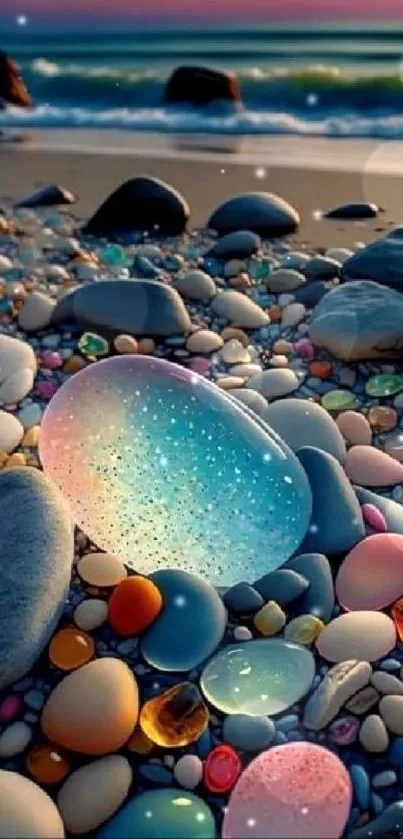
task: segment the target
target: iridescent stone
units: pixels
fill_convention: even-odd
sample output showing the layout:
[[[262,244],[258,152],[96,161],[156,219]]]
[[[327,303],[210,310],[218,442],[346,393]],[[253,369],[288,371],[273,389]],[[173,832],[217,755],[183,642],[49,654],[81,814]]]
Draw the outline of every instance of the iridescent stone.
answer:
[[[323,747],[306,742],[297,742],[275,747],[261,754],[249,764],[239,779],[231,795],[224,819],[222,839],[293,839],[335,839],[342,836],[349,815],[352,798],[352,788],[349,773],[338,757]]]
[[[368,395],[374,398],[388,397],[395,395],[403,390],[403,376],[392,374],[377,374],[368,380],[365,386],[365,390]]]
[[[358,732],[360,725],[359,720],[355,717],[346,715],[334,721],[329,728],[329,736],[332,741],[338,745],[346,746],[351,744],[356,741]]]
[[[92,357],[97,358],[106,355],[109,351],[109,343],[103,338],[95,333],[85,332],[81,337],[77,345],[80,352],[87,357]]]
[[[75,522],[99,548],[113,552],[143,575],[160,568],[182,568],[210,579],[215,584],[229,586],[244,579],[246,556],[249,578],[253,580],[281,566],[296,550],[308,529],[311,511],[311,493],[305,472],[293,453],[265,423],[210,382],[175,364],[145,356],[128,355],[110,358],[90,365],[63,384],[48,406],[42,421],[39,449],[44,470],[61,489],[70,506]]]
[[[197,687],[192,682],[185,682],[175,686],[162,694],[144,704],[141,710],[139,721],[141,729],[148,739],[160,747],[169,748],[175,748],[187,746],[197,740],[208,726],[209,718],[208,710]]]
[[[249,268],[248,268],[250,276],[257,281],[264,281],[269,277],[273,270],[273,264],[271,260],[264,258],[260,260],[251,260],[249,263]]]
[[[217,709],[227,714],[244,714],[252,716],[277,714],[290,707],[305,695],[310,688],[315,675],[315,665],[313,656],[306,648],[278,638],[253,640],[247,644],[231,645],[224,648],[206,664],[201,676],[200,683],[202,691],[209,702]]]
[[[241,761],[239,756],[231,746],[227,745],[222,745],[217,747],[210,752],[207,758],[204,769],[204,782],[208,790],[214,793],[223,794],[229,791],[235,783],[241,772],[242,766]]]
[[[121,267],[127,267],[130,263],[130,259],[123,248],[116,244],[108,244],[98,252],[99,257],[101,262],[106,265]]]
[[[321,403],[324,408],[330,412],[335,412],[349,410],[354,410],[358,405],[358,401],[354,393],[350,391],[338,389],[328,391],[321,399]]]
[[[168,788],[155,790],[136,795],[121,808],[96,834],[97,839],[151,839],[215,839],[217,834],[215,820],[209,807],[202,799],[183,789]]]

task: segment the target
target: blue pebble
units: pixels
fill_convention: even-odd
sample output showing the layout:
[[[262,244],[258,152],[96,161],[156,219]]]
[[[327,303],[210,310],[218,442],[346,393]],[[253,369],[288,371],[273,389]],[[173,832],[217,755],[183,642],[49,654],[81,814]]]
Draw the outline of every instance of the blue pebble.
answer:
[[[310,585],[306,593],[302,595],[301,599],[298,604],[298,610],[300,614],[312,614],[318,617],[326,623],[330,620],[333,610],[335,601],[333,579],[330,564],[326,556],[318,553],[309,553],[305,554],[301,554],[289,560],[284,567],[284,571],[290,569],[309,580]]]
[[[203,733],[196,743],[196,748],[198,756],[202,759],[206,758],[212,749],[212,744],[211,733],[208,727]]]
[[[403,829],[403,800],[399,800],[387,806],[380,815],[373,820],[361,827],[348,833],[348,839],[386,839],[386,837],[400,837]]]
[[[283,717],[276,722],[277,731],[281,731],[286,733],[290,731],[296,727],[299,723],[299,717],[296,715],[291,715],[291,714]]]
[[[32,710],[41,710],[45,702],[45,698],[41,692],[37,690],[30,690],[24,697],[24,701],[27,706]]]
[[[226,717],[223,727],[223,736],[224,740],[236,749],[249,752],[260,752],[272,744],[276,731],[274,722],[270,718],[263,716],[251,716],[240,714],[232,714]]]
[[[379,668],[387,672],[393,672],[401,669],[401,663],[395,659],[392,658],[388,658],[376,665],[379,667]]]
[[[276,602],[282,607],[286,606],[291,602],[306,593],[309,587],[310,583],[306,577],[291,569],[282,569],[269,573],[260,578],[253,586],[259,593],[265,601],[272,600]]]
[[[26,723],[31,725],[35,725],[38,721],[38,715],[29,711],[24,714],[23,718]]]
[[[389,787],[393,785],[397,782],[397,778],[396,773],[392,770],[386,770],[376,774],[372,779],[372,784],[373,788],[377,789]]]
[[[396,767],[401,767],[403,764],[403,737],[397,737],[392,744],[390,748],[388,757],[391,764]]]
[[[375,815],[379,815],[383,810],[385,805],[383,799],[378,795],[374,793],[372,793],[371,798],[371,805]]]
[[[275,736],[273,745],[282,745],[286,743],[287,743],[287,737],[285,733],[281,731],[277,731]]]
[[[300,731],[296,730],[291,730],[287,735],[287,741],[290,742],[300,742],[305,740],[305,737]]]
[[[239,615],[248,614],[254,615],[260,609],[264,602],[263,598],[255,588],[245,582],[240,582],[226,591],[223,597],[224,604],[229,611]]]
[[[360,764],[352,764],[349,770],[354,792],[355,799],[363,811],[369,807],[370,791],[370,783],[368,775],[365,769]]]
[[[118,644],[117,649],[120,654],[124,656],[129,656],[135,652],[137,648],[138,644],[138,638],[128,638]]]
[[[161,765],[148,763],[149,764],[142,764],[138,767],[138,771],[142,778],[144,779],[162,786],[166,786],[172,784],[172,773],[165,767]]]

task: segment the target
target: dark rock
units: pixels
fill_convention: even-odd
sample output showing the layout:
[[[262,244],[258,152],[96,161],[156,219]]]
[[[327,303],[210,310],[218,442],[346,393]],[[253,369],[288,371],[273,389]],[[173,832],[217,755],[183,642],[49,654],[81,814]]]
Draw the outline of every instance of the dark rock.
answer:
[[[135,276],[140,276],[145,279],[156,279],[161,276],[161,269],[155,265],[146,257],[141,256],[137,255],[134,260],[132,268],[132,274]]]
[[[308,589],[299,602],[299,610],[300,614],[312,614],[326,622],[330,620],[333,610],[335,601],[333,581],[330,565],[328,559],[323,555],[315,553],[306,553],[289,559],[282,570],[291,570],[300,575],[308,580],[310,584]]]
[[[111,194],[96,212],[84,228],[84,233],[99,236],[114,237],[138,231],[146,232],[150,235],[179,235],[183,233],[190,215],[189,207],[181,195],[169,185],[155,178],[145,176],[133,178],[127,181]]]
[[[303,576],[290,568],[281,568],[283,569],[268,573],[254,583],[254,587],[266,602],[272,600],[278,603],[279,606],[284,607],[305,594],[309,588],[310,582],[307,577]]]
[[[0,51],[0,100],[21,107],[31,107],[32,101],[21,75],[17,63],[7,56],[5,52]]]
[[[228,260],[233,258],[240,259],[248,258],[259,250],[261,243],[260,237],[249,231],[245,230],[227,234],[217,241],[209,251],[209,256],[213,256],[222,260]]]
[[[364,202],[359,202],[355,203],[349,203],[341,205],[327,212],[323,218],[339,220],[361,220],[375,218],[379,212],[377,205]]]
[[[51,207],[49,206],[69,205],[75,203],[78,199],[75,194],[61,186],[55,185],[50,185],[40,189],[31,195],[15,204],[15,207],[20,208]]]
[[[399,800],[387,805],[381,814],[361,827],[351,830],[348,834],[348,839],[379,839],[391,839],[395,837],[398,839],[402,836],[403,826],[403,800]]]
[[[264,602],[262,597],[252,586],[245,582],[240,582],[226,591],[223,597],[224,604],[229,611],[235,614],[243,615],[254,614],[260,609]]]
[[[298,229],[300,221],[297,211],[283,199],[274,194],[262,192],[251,192],[237,195],[227,201],[214,211],[208,223],[209,228],[215,230],[221,235],[236,231],[244,231],[246,219],[249,230],[265,238],[280,236],[293,233]]]
[[[52,315],[52,321],[56,326],[74,322],[83,329],[92,330],[108,338],[121,334],[142,335],[161,337],[186,333],[190,330],[190,319],[179,294],[172,288],[160,282],[140,280],[131,280],[106,281],[79,287],[59,300]]]
[[[319,281],[314,281],[300,287],[293,292],[294,297],[296,302],[300,302],[309,309],[313,309],[327,293],[332,290],[333,286],[331,282]]]
[[[217,101],[235,103],[240,103],[240,94],[236,77],[231,73],[202,67],[185,66],[175,69],[167,83],[164,95],[164,104],[189,104],[197,107],[206,106]]]
[[[310,262],[304,267],[304,275],[308,281],[320,281],[318,280],[326,281],[331,280],[339,276],[340,272],[340,265],[337,261],[327,257],[321,256],[316,256],[310,260]]]
[[[307,475],[312,493],[313,506],[310,526],[302,546],[303,551],[308,552],[323,553],[329,557],[350,551],[365,535],[365,528],[359,503],[352,487],[342,467],[333,456],[315,447],[307,446],[302,448],[296,453]]]
[[[161,764],[153,764],[147,763],[145,764],[139,764],[138,770],[141,777],[150,782],[162,787],[171,786],[173,777],[171,771]]]
[[[327,350],[338,358],[348,362],[375,359],[400,358],[403,354],[403,294],[372,281],[358,281],[349,283],[334,289],[321,300],[313,311],[310,323],[310,336],[314,344]]]
[[[362,279],[371,280],[399,291],[403,291],[403,238],[395,230],[390,235],[374,242],[364,248],[359,249],[354,255],[344,262],[341,271],[341,281],[345,282]]]

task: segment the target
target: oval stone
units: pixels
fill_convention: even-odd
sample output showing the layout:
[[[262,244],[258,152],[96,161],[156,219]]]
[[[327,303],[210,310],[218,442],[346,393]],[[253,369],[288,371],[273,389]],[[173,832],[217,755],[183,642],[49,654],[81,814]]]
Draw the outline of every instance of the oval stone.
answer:
[[[208,662],[201,675],[200,686],[207,700],[216,708],[226,714],[245,714],[251,716],[271,715],[277,714],[291,706],[304,696],[310,688],[315,675],[315,665],[313,656],[307,649],[282,639],[259,639],[250,642],[246,645],[230,645],[224,648]]]
[[[130,800],[96,835],[97,839],[151,839],[199,839],[215,839],[216,835],[215,820],[210,809],[202,799],[187,791],[172,788],[155,790],[143,793]]]
[[[305,399],[288,398],[279,400],[267,406],[264,415],[265,421],[277,432],[293,451],[297,451],[304,446],[313,446],[327,452],[335,457],[339,462],[343,463],[346,456],[346,448],[344,440],[335,422],[325,409],[316,403]]]
[[[353,447],[348,451],[345,466],[345,471],[352,482],[367,487],[379,487],[394,486],[403,482],[403,464],[399,462],[381,450],[371,446],[360,445]]]
[[[71,774],[60,789],[57,798],[57,804],[67,830],[74,835],[86,833],[97,828],[113,815],[122,804],[128,793],[132,780],[132,770],[127,759],[120,755],[109,755],[81,767]]]
[[[0,839],[7,839],[7,837],[24,837],[24,839],[64,839],[65,833],[63,823],[57,808],[50,797],[36,784],[29,779],[17,773],[0,769]]]
[[[312,500],[306,475],[292,452],[266,424],[210,382],[182,367],[146,356],[125,355],[94,363],[66,381],[51,400],[41,424],[40,457],[45,470],[68,500],[76,523],[96,545],[121,557],[143,575],[167,566],[194,572],[219,585],[231,585],[244,579],[246,555],[250,580],[282,565],[295,552],[308,527]],[[101,397],[102,410],[94,411],[94,405]]]
[[[403,536],[397,534],[379,533],[367,537],[352,550],[341,565],[336,581],[336,591],[339,601],[343,608],[351,611],[364,610],[378,610],[382,609],[401,596],[403,588]]]
[[[390,397],[399,393],[403,390],[403,376],[392,374],[377,374],[368,380],[365,386],[365,390],[368,395],[374,398]]]
[[[355,611],[341,615],[326,626],[318,638],[316,646],[321,656],[329,661],[338,662],[355,659],[361,661],[376,661],[389,653],[396,643],[396,631],[392,620],[382,612],[370,611]]]
[[[352,788],[348,771],[337,756],[323,747],[306,742],[281,745],[264,752],[252,761],[241,775],[231,795],[225,815],[222,835],[223,839],[243,839],[247,836],[253,839],[299,839],[335,839],[342,836],[350,810],[352,795]]]
[[[226,625],[226,611],[221,599],[211,584],[200,578],[181,570],[167,569],[155,572],[150,578],[162,594],[163,602],[162,612],[145,634],[141,646],[142,655],[150,665],[160,670],[177,671],[188,671],[199,665],[215,651],[223,636]]]

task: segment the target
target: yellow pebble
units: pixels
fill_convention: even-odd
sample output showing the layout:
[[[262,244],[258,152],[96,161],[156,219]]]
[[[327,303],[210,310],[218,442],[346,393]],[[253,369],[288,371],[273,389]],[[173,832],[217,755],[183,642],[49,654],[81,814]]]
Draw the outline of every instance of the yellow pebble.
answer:
[[[279,605],[274,601],[269,601],[254,615],[254,624],[256,628],[263,636],[268,637],[278,634],[282,629],[286,622],[286,615]]]
[[[146,734],[139,728],[137,728],[127,744],[129,751],[139,755],[148,755],[152,750],[154,748],[154,744],[150,741]]]
[[[33,448],[38,445],[40,430],[40,426],[36,425],[28,429],[25,433],[22,441],[22,445],[28,448]]]
[[[141,338],[138,342],[138,353],[146,355],[153,355],[155,350],[155,341],[151,338]]]
[[[0,450],[0,468],[3,468],[6,464],[9,458],[9,455],[5,452],[2,450]]]
[[[64,372],[68,374],[72,375],[78,372],[87,366],[87,361],[79,356],[72,355],[70,359],[67,360],[63,368]]]
[[[25,456],[21,453],[14,453],[7,458],[6,468],[26,466],[26,460]]]
[[[301,615],[291,620],[285,629],[284,636],[287,640],[306,646],[311,646],[325,627],[324,623],[318,618],[310,614]]]

